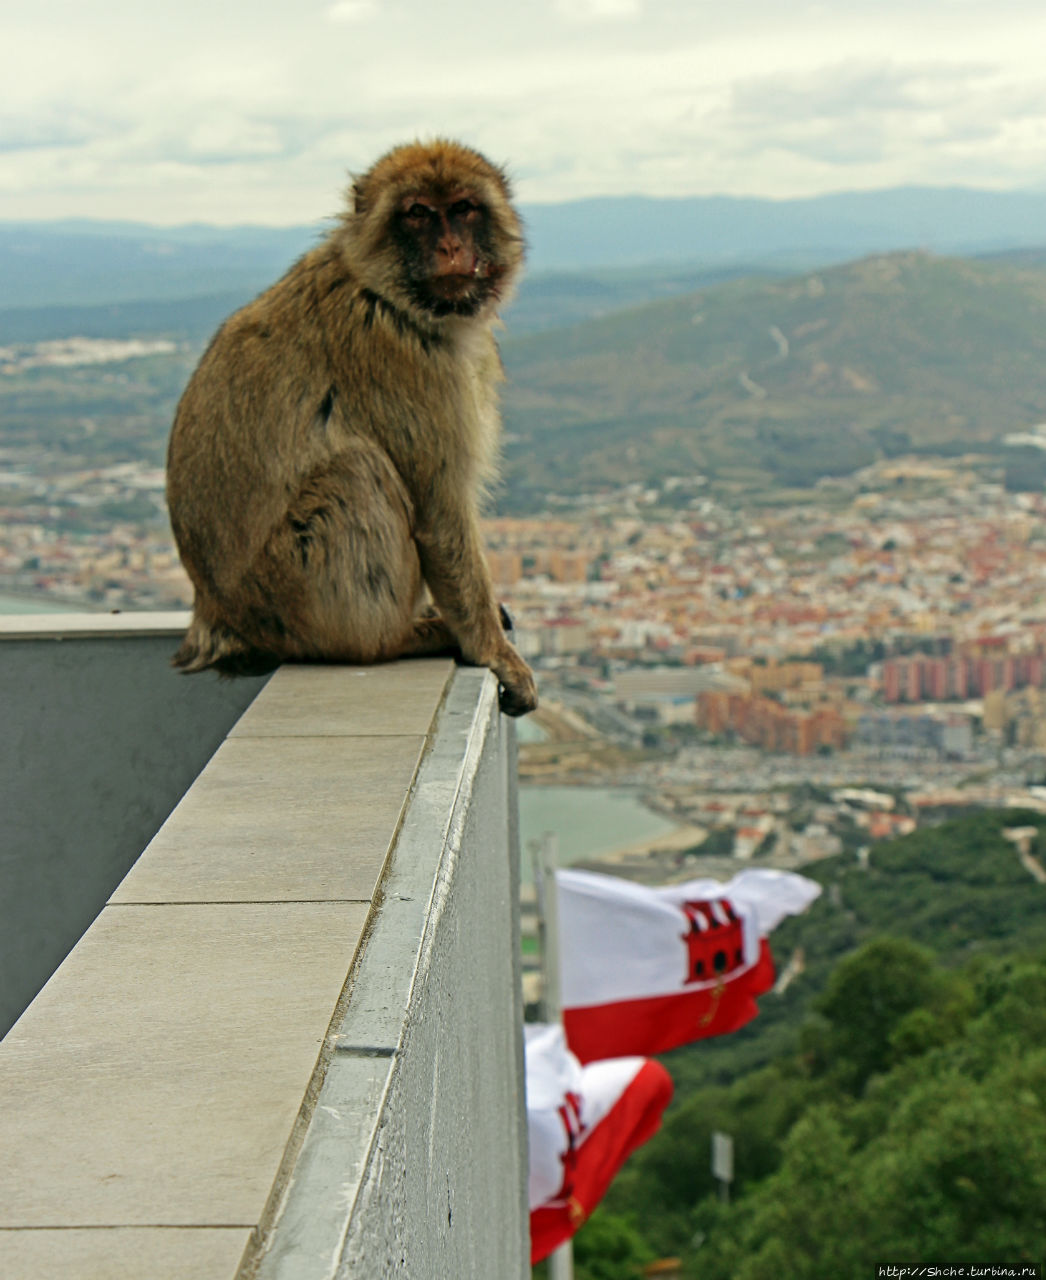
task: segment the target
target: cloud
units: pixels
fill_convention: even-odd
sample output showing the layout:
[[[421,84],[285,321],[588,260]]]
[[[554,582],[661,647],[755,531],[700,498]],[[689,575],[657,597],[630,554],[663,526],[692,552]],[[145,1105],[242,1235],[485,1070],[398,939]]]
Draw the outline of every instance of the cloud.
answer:
[[[557,0],[556,8],[563,16],[572,21],[585,22],[637,17],[642,11],[642,0]]]
[[[339,0],[327,8],[326,15],[329,20],[336,23],[353,23],[365,20],[374,16],[378,11],[376,0]]]
[[[753,153],[777,150],[806,160],[848,167],[906,161],[912,173],[919,167],[910,163],[919,152],[925,156],[923,175],[942,168],[945,160],[954,165],[957,151],[979,148],[987,154],[1018,121],[1046,123],[1046,94],[1040,84],[1015,82],[987,63],[940,63],[854,62],[817,67],[799,74],[741,80],[732,87],[720,121],[734,151]],[[955,180],[969,179],[955,166]]]
[[[102,118],[87,115],[70,108],[51,110],[34,119],[27,119],[23,116],[0,116],[0,154],[11,152],[83,147],[103,136],[109,128],[109,122]]]
[[[844,62],[835,65],[814,67],[800,73],[742,79],[733,85],[730,95],[730,109],[735,118],[756,126],[822,118],[842,120],[858,114],[887,110],[906,109],[912,105],[912,73],[887,62],[879,63]]]
[[[994,0],[991,7],[959,0],[795,0],[735,0],[730,6],[682,0],[535,0],[532,6],[492,6],[485,0],[326,0],[304,6],[285,0],[184,0],[176,9],[102,0],[113,21],[100,29],[97,5],[70,7],[61,25],[29,6],[6,28],[0,54],[6,119],[0,117],[0,181],[6,217],[82,215],[156,219],[307,221],[337,209],[348,170],[361,170],[387,147],[412,136],[457,135],[509,166],[525,201],[635,192],[657,195],[723,193],[783,196],[919,182],[1022,186],[1042,182],[1046,146],[1046,93],[1038,50],[1046,46],[1046,13],[1039,0]]]

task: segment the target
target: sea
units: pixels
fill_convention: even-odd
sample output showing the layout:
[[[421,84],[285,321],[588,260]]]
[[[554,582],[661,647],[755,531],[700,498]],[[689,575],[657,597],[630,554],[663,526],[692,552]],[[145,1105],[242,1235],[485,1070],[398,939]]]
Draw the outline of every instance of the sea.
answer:
[[[41,613],[46,614],[77,612],[83,611],[83,607],[70,604],[64,604],[28,596],[10,596],[0,594],[0,615],[29,614]]]
[[[523,879],[530,879],[534,847],[547,831],[557,836],[559,864],[564,865],[593,859],[638,843],[656,838],[675,830],[676,824],[647,808],[635,789],[589,786],[520,784],[519,795]],[[517,721],[518,740],[523,743],[544,741],[547,735],[531,717]]]
[[[519,790],[520,828],[524,880],[532,877],[533,850],[547,831],[557,836],[559,865],[591,860],[676,830],[676,824],[647,808],[634,789],[584,786],[521,784]]]

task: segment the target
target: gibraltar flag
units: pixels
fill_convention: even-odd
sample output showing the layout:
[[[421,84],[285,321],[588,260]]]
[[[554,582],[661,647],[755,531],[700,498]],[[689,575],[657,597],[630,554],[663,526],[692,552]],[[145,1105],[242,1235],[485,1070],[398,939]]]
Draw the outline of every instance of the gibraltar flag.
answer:
[[[673,1095],[671,1079],[661,1065],[636,1056],[584,1066],[567,1049],[560,1025],[529,1025],[524,1028],[526,1040],[526,1085],[530,1166],[528,1190],[530,1209],[531,1261],[537,1263],[571,1237],[593,1211],[626,1158],[657,1131],[662,1113]]]
[[[572,870],[556,871],[562,1017],[569,1047],[582,1063],[629,1054],[656,1054],[693,1040],[736,1031],[758,1013],[755,998],[773,986],[775,974],[766,935],[786,916],[801,912],[821,893],[821,886],[795,873],[755,868],[742,871],[726,884],[706,879],[653,889],[611,876]]]

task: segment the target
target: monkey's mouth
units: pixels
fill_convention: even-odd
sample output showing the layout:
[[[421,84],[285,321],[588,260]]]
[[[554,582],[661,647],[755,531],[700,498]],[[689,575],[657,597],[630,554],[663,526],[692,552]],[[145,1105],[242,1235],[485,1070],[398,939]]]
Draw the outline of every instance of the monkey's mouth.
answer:
[[[488,277],[478,260],[473,269],[467,272],[446,272],[433,275],[428,282],[429,291],[434,297],[448,300],[464,298],[478,291],[483,291],[488,284]]]
[[[454,314],[465,316],[474,315],[493,297],[497,297],[500,274],[495,266],[477,259],[469,271],[446,271],[433,274],[415,284],[411,291],[416,304],[438,317]]]
[[[455,288],[476,283],[480,278],[478,267],[470,272],[441,273],[432,277],[432,284],[436,287],[444,287]]]
[[[458,284],[475,282],[484,279],[490,272],[490,265],[478,257],[470,256],[463,261],[459,260],[453,265],[435,271],[431,278],[434,283],[438,284],[446,281]]]

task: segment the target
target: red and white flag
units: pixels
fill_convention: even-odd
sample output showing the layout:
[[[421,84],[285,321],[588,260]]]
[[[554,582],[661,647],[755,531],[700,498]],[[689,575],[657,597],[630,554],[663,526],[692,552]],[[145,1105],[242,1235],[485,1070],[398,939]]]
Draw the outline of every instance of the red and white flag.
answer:
[[[574,1235],[602,1198],[619,1169],[631,1153],[658,1130],[662,1113],[672,1097],[672,1081],[661,1064],[636,1057],[599,1062],[583,1067],[567,1049],[560,1025],[525,1026],[527,1107],[530,1166],[528,1190],[530,1208],[531,1262],[537,1263]]]
[[[800,913],[822,892],[819,884],[793,873],[752,867],[724,884],[707,878],[653,889],[615,877],[573,870],[556,871],[561,1002],[567,1044],[582,1063],[631,1054],[654,1055],[693,1040],[733,1032],[757,1015],[755,997],[771,989],[776,974],[766,937],[786,916]]]

